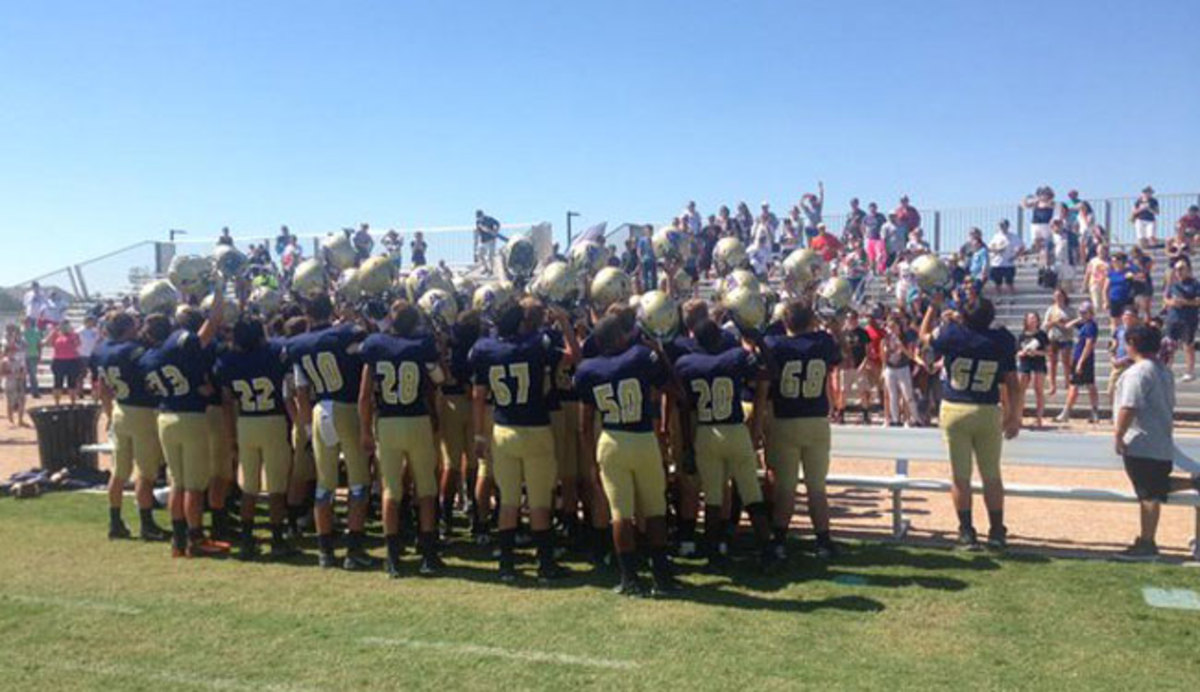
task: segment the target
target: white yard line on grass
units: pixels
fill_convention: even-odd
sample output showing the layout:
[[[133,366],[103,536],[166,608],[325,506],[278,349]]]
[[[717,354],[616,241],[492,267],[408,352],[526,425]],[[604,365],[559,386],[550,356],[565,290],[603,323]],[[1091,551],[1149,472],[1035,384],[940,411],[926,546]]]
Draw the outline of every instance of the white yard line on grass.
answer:
[[[55,597],[47,597],[13,594],[0,594],[0,601],[8,600],[20,603],[58,607],[72,609],[84,609],[128,615],[137,615],[142,614],[142,610],[138,608],[119,604],[86,600]]]
[[[627,670],[637,668],[638,664],[633,661],[586,657],[560,653],[524,650],[461,643],[429,641],[400,638],[367,637],[360,640],[364,644],[374,646],[439,650],[457,654],[477,655],[526,662],[551,663],[572,666]]]
[[[149,669],[143,666],[134,667],[109,664],[78,663],[60,660],[42,660],[35,663],[14,664],[10,661],[0,661],[0,668],[7,668],[11,672],[34,674],[40,669],[58,672],[80,673],[89,675],[132,679],[221,691],[288,692],[310,692],[316,688],[301,687],[283,683],[266,683],[234,678],[225,678]]]

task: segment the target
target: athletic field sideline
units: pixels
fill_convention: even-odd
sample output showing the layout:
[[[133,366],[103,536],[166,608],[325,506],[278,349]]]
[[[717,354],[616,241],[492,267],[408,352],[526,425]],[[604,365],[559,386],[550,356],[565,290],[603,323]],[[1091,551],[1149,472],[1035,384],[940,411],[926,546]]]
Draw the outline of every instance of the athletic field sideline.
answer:
[[[1200,676],[1200,611],[1152,609],[1143,601],[1142,588],[1197,589],[1200,571],[1175,566],[1050,559],[1036,555],[997,556],[869,543],[849,545],[846,556],[828,565],[794,559],[785,577],[759,577],[747,566],[731,580],[702,573],[699,563],[678,561],[688,589],[677,601],[648,601],[617,597],[607,590],[616,579],[568,562],[578,575],[555,588],[539,589],[527,575],[517,588],[496,584],[492,558],[481,552],[449,551],[446,578],[389,580],[383,574],[317,570],[313,564],[246,564],[231,560],[165,560],[166,544],[106,541],[101,524],[105,499],[100,495],[59,494],[31,503],[0,501],[0,688],[7,690],[133,690],[572,689],[755,689],[924,687],[966,689],[1060,688],[1065,689],[1193,689]]]

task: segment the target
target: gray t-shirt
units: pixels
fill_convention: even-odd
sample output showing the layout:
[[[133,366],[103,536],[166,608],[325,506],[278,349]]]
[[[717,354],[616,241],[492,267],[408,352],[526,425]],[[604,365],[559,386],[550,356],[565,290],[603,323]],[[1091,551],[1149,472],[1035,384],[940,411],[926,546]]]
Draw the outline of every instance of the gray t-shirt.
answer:
[[[1134,410],[1134,420],[1125,436],[1128,456],[1171,461],[1174,456],[1174,446],[1172,432],[1175,401],[1174,380],[1169,370],[1156,360],[1144,359],[1127,368],[1118,381],[1114,401],[1117,408],[1129,408]]]

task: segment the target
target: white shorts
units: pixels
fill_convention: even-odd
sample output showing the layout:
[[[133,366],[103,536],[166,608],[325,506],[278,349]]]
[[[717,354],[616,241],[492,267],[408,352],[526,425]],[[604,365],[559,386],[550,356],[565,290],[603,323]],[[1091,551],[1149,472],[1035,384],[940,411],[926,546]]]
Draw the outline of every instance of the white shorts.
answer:
[[[1051,224],[1033,223],[1035,224],[1031,224],[1031,234],[1034,241],[1049,242],[1052,238]]]
[[[1134,224],[1137,240],[1147,240],[1154,239],[1156,235],[1156,221],[1150,220],[1135,219]]]

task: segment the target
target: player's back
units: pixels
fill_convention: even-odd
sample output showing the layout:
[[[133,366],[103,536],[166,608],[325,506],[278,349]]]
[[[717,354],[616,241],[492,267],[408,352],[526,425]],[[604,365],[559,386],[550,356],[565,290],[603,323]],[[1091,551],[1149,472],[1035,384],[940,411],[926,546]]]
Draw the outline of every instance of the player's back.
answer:
[[[286,374],[286,365],[282,347],[277,343],[268,343],[249,351],[234,349],[224,350],[219,356],[215,367],[217,379],[222,386],[227,387],[234,393],[240,415],[251,416],[284,415],[286,411],[283,400],[283,381]]]
[[[740,348],[734,348],[715,354],[704,352],[694,352],[683,356],[675,364],[677,377],[689,397],[699,423],[713,425],[742,423],[745,418],[739,400],[739,392],[756,374],[756,359],[752,354]]]
[[[1016,340],[1008,330],[1004,327],[976,330],[951,322],[940,328],[933,342],[934,351],[944,359],[943,376],[945,385],[943,397],[946,401],[976,404],[998,404],[1000,399],[999,388],[1004,374],[1015,370]]]
[[[584,361],[578,368],[575,378],[576,388],[583,400],[594,405],[602,414],[603,427],[608,430],[639,432],[651,431],[656,403],[652,396],[653,388],[662,386],[666,380],[666,366],[653,350],[643,344],[634,344],[620,354],[601,356]]]
[[[211,360],[196,333],[181,329],[172,333],[161,345],[146,350],[139,361],[148,389],[158,397],[160,410],[187,413],[203,413],[207,408],[211,394],[210,387]]]
[[[356,403],[360,387],[361,361],[358,355],[359,346],[366,335],[362,329],[348,322],[323,328],[293,337],[289,340],[287,353],[289,362],[296,366],[299,384],[308,384],[314,393],[314,401],[330,400],[342,403]]]
[[[828,416],[829,404],[826,388],[827,375],[841,360],[840,350],[830,334],[822,331],[813,331],[802,334],[767,337],[764,342],[765,351],[772,374],[771,399],[775,416],[779,418],[802,418]]]
[[[380,333],[368,336],[363,342],[360,356],[361,360],[371,371],[379,417],[404,417],[425,416],[429,413],[424,394],[427,390],[430,368],[437,365],[439,358],[435,342],[431,336],[402,337],[391,334]]]
[[[120,405],[149,408],[153,408],[158,405],[157,397],[147,389],[145,378],[139,362],[146,349],[137,341],[118,341],[106,340],[98,345],[92,355],[92,362],[98,373],[112,392],[114,398]]]
[[[560,359],[547,334],[539,332],[513,338],[485,337],[476,342],[469,356],[474,383],[488,386],[492,396],[497,424],[515,426],[541,426],[550,424],[545,387],[547,369],[556,367]]]

